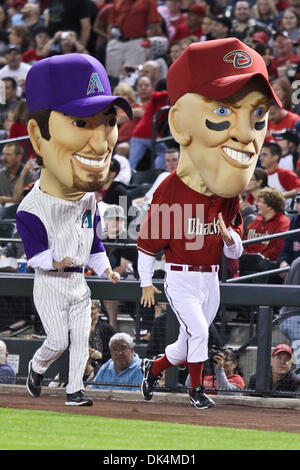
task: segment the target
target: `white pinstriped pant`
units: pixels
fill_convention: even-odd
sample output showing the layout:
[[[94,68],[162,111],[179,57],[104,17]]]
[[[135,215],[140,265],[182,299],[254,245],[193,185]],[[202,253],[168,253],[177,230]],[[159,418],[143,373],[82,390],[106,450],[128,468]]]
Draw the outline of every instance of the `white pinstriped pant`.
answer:
[[[43,325],[47,337],[40,348],[34,353],[32,365],[33,369],[36,373],[44,374],[51,364],[60,357],[63,352],[69,347],[69,374],[66,392],[70,394],[84,389],[83,376],[88,358],[88,345],[91,323],[91,309],[90,290],[82,273],[71,273],[53,272],[36,270],[34,282],[33,296],[35,305]]]
[[[184,362],[189,362],[193,363],[205,361],[208,357],[208,343],[209,327],[213,321],[218,310],[220,297],[218,272],[184,272],[170,271],[167,263],[164,286],[166,295],[172,309],[176,315],[180,325],[179,334],[177,341],[167,346],[165,352],[167,358],[172,365],[178,365]]]

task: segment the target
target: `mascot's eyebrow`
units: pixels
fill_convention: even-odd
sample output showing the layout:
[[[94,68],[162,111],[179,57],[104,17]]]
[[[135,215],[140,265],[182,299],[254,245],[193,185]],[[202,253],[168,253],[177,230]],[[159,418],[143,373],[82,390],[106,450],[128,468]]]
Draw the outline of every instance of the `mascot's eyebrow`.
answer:
[[[206,119],[205,123],[207,128],[211,130],[218,131],[223,131],[229,128],[231,124],[229,121],[224,121],[219,123],[215,123],[207,119]]]

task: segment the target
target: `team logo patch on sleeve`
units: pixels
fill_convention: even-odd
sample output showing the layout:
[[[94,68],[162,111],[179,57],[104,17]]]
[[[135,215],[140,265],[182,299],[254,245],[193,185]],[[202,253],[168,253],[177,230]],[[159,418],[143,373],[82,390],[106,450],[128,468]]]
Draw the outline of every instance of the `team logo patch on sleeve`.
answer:
[[[250,55],[246,52],[242,50],[235,50],[230,52],[223,57],[223,61],[228,63],[232,63],[235,68],[244,68],[248,67],[252,65],[252,59]]]
[[[98,92],[104,92],[104,88],[99,77],[98,73],[94,72],[93,74],[92,72],[90,79],[87,91],[87,95],[89,95]]]

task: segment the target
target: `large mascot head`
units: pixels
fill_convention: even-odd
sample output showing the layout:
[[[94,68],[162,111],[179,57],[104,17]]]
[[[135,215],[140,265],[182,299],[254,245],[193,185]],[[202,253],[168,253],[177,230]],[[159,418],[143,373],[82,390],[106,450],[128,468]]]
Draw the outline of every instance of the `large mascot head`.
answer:
[[[217,195],[225,197],[233,197],[243,191],[252,176],[267,129],[269,103],[272,99],[281,104],[268,80],[268,73],[262,57],[252,49],[235,38],[220,39],[191,44],[171,66],[167,76],[167,87],[171,105],[169,116],[169,122],[172,135],[180,145],[180,160],[177,170],[178,176],[188,185],[197,191],[207,195]]]
[[[112,96],[110,85],[105,69],[98,60],[86,54],[73,53],[44,59],[34,64],[27,75],[25,86],[26,99],[29,111],[28,132],[35,151],[42,158],[41,189],[54,196],[66,199],[77,199],[85,193],[94,191],[100,187],[106,179],[109,169],[112,152],[117,140],[118,133],[116,121],[116,107],[121,107],[131,119],[132,113],[130,105],[124,98],[117,96]]]

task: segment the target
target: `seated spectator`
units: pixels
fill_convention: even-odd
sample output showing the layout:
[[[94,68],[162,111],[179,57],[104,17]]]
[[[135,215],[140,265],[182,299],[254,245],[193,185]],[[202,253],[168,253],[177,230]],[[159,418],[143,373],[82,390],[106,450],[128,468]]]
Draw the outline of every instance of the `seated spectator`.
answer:
[[[218,394],[224,394],[228,395],[230,394],[235,395],[246,387],[239,368],[239,358],[237,353],[232,348],[226,347],[222,347],[213,357],[215,371],[215,375],[204,375],[203,380],[203,384],[206,389],[215,388]],[[189,374],[186,381],[186,387],[190,388],[191,384]]]
[[[254,50],[261,55],[266,65],[268,73],[269,78],[270,82],[278,78],[278,73],[277,68],[272,65],[272,60],[274,56],[272,47],[270,45],[262,43],[257,43],[254,47],[253,45]]]
[[[294,8],[290,7],[286,9],[285,9],[280,22],[280,29],[283,31],[287,32],[289,38],[291,39],[292,43],[295,43],[297,39],[300,35],[300,17],[298,13]]]
[[[15,384],[16,380],[16,373],[12,366],[11,365],[7,363],[7,355],[8,357],[7,347],[4,341],[0,340],[0,383],[3,384]]]
[[[131,120],[130,120],[125,112],[119,107],[117,113],[118,135],[118,143],[123,142],[129,142],[133,131],[136,126],[144,113],[144,107],[136,102],[135,92],[132,86],[126,83],[121,82],[115,87],[113,91],[113,95],[117,96],[121,96],[125,98],[130,103],[133,112],[133,116]]]
[[[282,154],[281,147],[276,143],[268,142],[263,145],[259,157],[262,168],[264,168],[268,176],[268,186],[276,189],[282,192],[283,195],[286,200],[286,209],[290,208],[293,202],[293,199],[296,194],[296,190],[300,188],[300,179],[295,172],[281,168],[279,168],[279,162]]]
[[[300,307],[288,307],[284,306],[280,308],[278,317],[276,318],[280,321],[279,326],[280,330],[286,337],[290,342],[293,353],[293,357],[295,362],[295,366],[296,370],[293,372],[300,377]],[[284,274],[286,274],[284,285],[300,286],[300,259],[298,256],[290,263],[291,265],[289,272]]]
[[[118,333],[110,338],[109,345],[111,357],[105,364],[101,366],[90,387],[90,388],[103,389],[132,390],[139,390],[143,377],[141,366],[141,360],[136,352],[134,352],[134,343],[131,337],[126,333]],[[106,383],[110,385],[97,385],[97,383]],[[131,387],[130,384],[135,385],[135,387]],[[118,387],[117,384],[124,384]]]
[[[109,341],[112,336],[116,334],[116,330],[110,325],[106,322],[100,319],[100,302],[93,300],[91,306],[91,315],[92,319],[91,326],[89,341],[89,360],[88,360],[84,376],[84,380],[91,380],[97,373],[102,364],[103,364],[110,359]]]
[[[159,80],[160,72],[160,66],[158,62],[154,60],[146,60],[143,64],[141,69],[139,73],[139,78],[146,77],[150,78],[152,88],[151,92],[155,89],[157,84]],[[136,86],[138,92],[138,80]],[[150,97],[151,99],[151,94],[148,97],[148,101]],[[149,90],[148,88],[148,92],[149,94]]]
[[[23,170],[22,178],[24,174],[22,193],[24,187],[34,180],[34,176],[32,172],[24,169],[24,165],[21,163],[24,152],[22,146],[16,143],[7,143],[2,150],[2,161],[4,168],[0,172],[0,204],[2,205],[20,202],[18,201],[15,190],[18,181]]]
[[[277,142],[280,147],[282,152],[281,157],[278,163],[279,168],[287,169],[293,171],[297,168],[297,164],[299,156],[298,149],[299,142],[299,138],[296,132],[292,130],[288,129],[283,133],[279,134]]]
[[[248,203],[248,204],[253,205],[257,205],[257,196],[258,194],[263,188],[268,187],[268,175],[264,169],[262,168],[256,167],[252,176],[247,186],[244,191],[244,192],[247,196],[244,206]]]
[[[283,108],[289,111],[292,111],[292,99],[293,89],[291,84],[289,80],[285,78],[277,78],[271,82],[271,84],[276,94],[280,100],[282,104]]]
[[[99,191],[102,198],[102,202],[106,204],[122,205],[124,211],[128,216],[128,211],[132,204],[132,200],[127,187],[123,182],[117,180],[116,178],[120,172],[121,166],[118,160],[112,157],[109,171],[107,178],[105,182]]]
[[[197,36],[198,41],[203,34],[202,23],[204,18],[206,14],[206,10],[203,5],[198,4],[200,3],[196,3],[191,6],[187,9],[186,15],[185,22],[180,23],[176,28],[173,36],[171,40],[172,42],[175,41],[180,40],[191,35]]]
[[[278,16],[278,11],[276,7],[275,2],[272,0],[257,0],[253,5],[252,9],[252,13],[255,19],[273,29],[276,17]]]
[[[300,392],[300,378],[295,375],[291,370],[292,364],[292,358],[293,352],[290,346],[283,344],[278,344],[274,349],[272,353],[271,360],[271,365],[270,388],[271,393],[278,392]],[[250,390],[255,390],[256,386],[256,373],[250,377],[249,383],[247,388]],[[284,394],[280,393],[280,397]]]
[[[169,45],[167,53],[167,58],[168,66],[170,67],[175,60],[181,55],[182,51],[182,49],[180,41],[179,40],[171,43]]]
[[[3,84],[4,82],[5,90],[5,102],[4,104],[0,103],[0,123],[1,127],[3,127],[5,119],[8,117],[8,113],[15,110],[21,99],[17,97],[17,82],[14,78],[10,77],[7,77],[2,79]]]
[[[27,51],[23,53],[22,57],[22,61],[31,65],[45,57],[43,54],[44,48],[50,39],[50,37],[47,28],[43,27],[40,27],[34,30],[33,37],[33,48],[28,49]]]
[[[22,56],[21,49],[16,45],[10,45],[7,50],[5,56],[7,64],[0,69],[0,80],[5,78],[10,77],[14,78],[18,85],[17,92],[17,97],[21,97],[24,93],[24,89],[25,81],[27,74],[31,66],[28,64],[22,61]]]
[[[45,23],[44,19],[41,15],[41,9],[39,4],[37,4],[41,2],[32,3],[34,2],[28,2],[22,7],[21,12],[22,16],[21,19],[22,21],[28,29],[32,38],[34,37],[34,34],[37,29],[38,28],[43,27]]]
[[[157,63],[159,67],[157,80],[155,86],[158,80],[166,79],[168,70],[168,66],[166,60],[166,55],[168,48],[169,43],[167,38],[162,36],[156,36],[148,38],[140,44],[145,47],[146,53],[146,61],[153,61]]]
[[[31,35],[29,28],[25,25],[13,25],[9,33],[9,44],[12,46],[18,46],[22,54],[23,53],[28,50],[31,46],[32,42]]]
[[[275,101],[271,101],[269,109],[269,115],[268,128],[266,137],[265,141],[267,142],[272,141],[276,142],[278,134],[285,132],[288,129],[294,129],[296,124],[300,119],[299,115],[278,106],[278,105]]]
[[[14,111],[13,122],[10,128],[9,135],[8,137],[11,139],[28,136],[28,134],[26,122],[28,111],[27,103],[25,99],[21,99]],[[27,153],[26,158],[35,158],[36,155],[34,151],[31,143],[29,139],[26,141],[20,141],[19,144],[23,147],[25,153],[25,148],[27,148]]]
[[[264,188],[258,195],[258,216],[248,226],[244,240],[249,240],[277,233],[285,232],[289,230],[290,221],[288,217],[284,215],[285,207],[285,200],[282,194],[274,188]],[[260,253],[267,258],[273,261],[276,261],[283,247],[284,242],[284,238],[277,238],[247,245],[243,248],[245,253]]]
[[[272,60],[272,64],[277,70],[279,78],[280,77],[288,78],[288,68],[292,65],[296,66],[300,60],[299,56],[293,52],[293,43],[286,32],[281,31],[275,33],[274,38],[274,57]]]
[[[75,52],[80,53],[88,53],[87,49],[84,47],[78,39],[77,33],[74,31],[57,31],[46,43],[43,48],[40,52],[43,57],[46,57],[54,55],[59,55],[71,53]]]
[[[232,26],[230,31],[230,35],[237,38],[241,41],[251,46],[252,42],[252,38],[253,34],[259,31],[265,32],[270,39],[272,32],[270,27],[263,23],[257,20],[252,14],[251,8],[252,6],[250,1],[246,0],[240,0],[235,3],[233,11],[232,20]]]
[[[128,237],[125,214],[123,208],[117,205],[109,205],[104,213],[103,219],[105,226],[102,237],[103,241],[107,240],[110,243],[135,243],[135,240]],[[132,248],[106,246],[106,252],[112,266],[123,278],[130,269],[137,276],[137,251],[135,246]],[[118,324],[119,301],[115,300],[104,300],[103,304],[108,315],[110,324],[118,331]]]
[[[161,182],[172,172],[176,169],[178,164],[179,158],[179,150],[176,148],[168,148],[165,154],[165,171],[158,175],[150,189],[146,192],[145,196],[138,198],[134,199],[133,202],[134,205],[140,205],[144,203],[151,204],[152,198],[155,191]]]
[[[135,170],[137,167],[139,162],[143,157],[145,155],[146,151],[151,149],[153,116],[163,107],[169,105],[168,94],[166,90],[166,81],[162,80],[158,84],[155,91],[152,93],[151,98],[145,109],[145,113],[133,131],[131,140],[130,141],[130,148],[129,161],[132,169]],[[155,152],[154,167],[157,169],[164,169],[164,165],[165,153],[167,148],[164,142],[158,142],[155,146]],[[164,121],[162,114],[157,122],[160,123]],[[161,135],[161,131],[157,130],[156,135],[157,137]]]
[[[221,39],[226,38],[230,36],[231,23],[231,19],[227,17],[224,15],[218,15],[213,17],[211,28],[211,38],[214,39]]]
[[[281,252],[277,260],[280,268],[291,266],[294,260],[300,256],[300,233],[286,236],[284,240],[284,244]],[[300,229],[300,192],[298,191],[296,195],[295,201],[296,209],[297,213],[291,218],[289,227],[289,231],[297,229]],[[287,273],[280,274],[284,278],[286,277]]]

